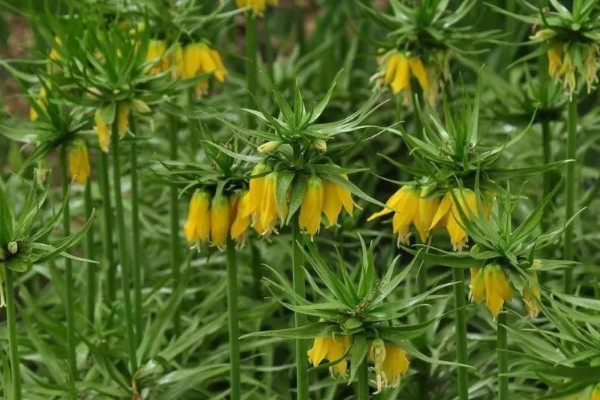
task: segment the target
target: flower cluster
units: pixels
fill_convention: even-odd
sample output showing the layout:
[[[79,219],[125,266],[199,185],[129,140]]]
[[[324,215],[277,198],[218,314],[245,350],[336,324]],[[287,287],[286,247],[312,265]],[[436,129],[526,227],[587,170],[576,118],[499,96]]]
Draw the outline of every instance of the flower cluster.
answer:
[[[202,243],[210,241],[212,245],[222,248],[227,244],[227,240],[229,236],[233,239],[243,243],[246,231],[249,225],[249,219],[245,217],[243,211],[247,206],[248,199],[247,192],[243,193],[234,193],[229,196],[222,194],[217,194],[213,197],[206,191],[202,189],[196,189],[190,202],[189,207],[187,221],[184,228],[185,237],[194,247],[198,248]]]
[[[574,56],[570,50],[570,44],[566,43],[559,43],[551,46],[547,52],[548,62],[548,72],[550,76],[560,81],[562,81],[565,91],[571,95],[577,88],[576,72],[578,71],[585,81],[588,93],[593,89],[598,80],[597,73],[600,66],[598,59],[600,52],[600,46],[596,43],[589,44],[584,46],[580,44],[576,47],[582,47],[577,54],[582,56],[581,62],[575,62]]]
[[[322,213],[326,217],[327,227],[335,225],[343,208],[348,214],[352,215],[355,205],[350,192],[340,184],[317,176],[306,177],[300,176],[299,179],[306,179],[306,188],[302,197],[298,219],[300,229],[313,236],[318,233],[322,222]],[[251,218],[253,228],[261,235],[268,235],[275,231],[278,220],[282,223],[288,216],[290,205],[290,193],[288,189],[282,199],[278,198],[277,188],[278,182],[278,172],[272,170],[267,164],[261,163],[254,167],[250,181],[250,185],[248,204],[243,213],[245,217]],[[342,178],[347,180],[347,176],[342,174]]]
[[[152,63],[148,73],[153,74],[157,74],[171,70],[173,76],[177,78],[191,79],[203,74],[211,74],[218,82],[223,82],[227,76],[228,72],[221,58],[220,53],[203,42],[190,43],[184,46],[177,42],[168,49],[166,42],[162,40],[151,40],[149,43],[146,61]],[[203,79],[195,85],[196,96],[201,97],[208,94],[209,84],[209,79]]]
[[[422,242],[426,241],[430,233],[435,229],[446,228],[449,234],[454,251],[459,251],[467,245],[468,237],[461,218],[479,215],[475,193],[469,189],[451,189],[441,196],[431,194],[431,188],[425,187],[420,189],[415,186],[408,185],[402,187],[389,198],[384,209],[370,216],[369,221],[394,212],[392,223],[394,234],[398,235],[397,244],[409,244],[411,234],[409,229],[411,225],[415,227]],[[493,197],[489,197],[482,202],[483,213],[489,218],[493,202]]]
[[[367,361],[374,364],[375,380],[378,393],[387,388],[397,388],[400,384],[402,375],[406,373],[410,364],[404,350],[396,344],[385,342],[380,339],[376,339],[369,343],[368,357]],[[351,345],[351,337],[347,335],[337,336],[317,337],[314,339],[313,346],[307,353],[310,363],[314,366],[318,366],[324,358],[331,364],[330,369],[331,375],[335,377],[347,378],[348,361],[345,359],[352,350]]]

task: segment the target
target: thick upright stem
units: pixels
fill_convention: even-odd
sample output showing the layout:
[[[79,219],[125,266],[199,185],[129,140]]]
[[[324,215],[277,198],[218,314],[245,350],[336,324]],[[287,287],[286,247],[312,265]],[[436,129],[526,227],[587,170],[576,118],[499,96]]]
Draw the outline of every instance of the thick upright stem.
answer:
[[[87,294],[86,315],[88,323],[93,326],[95,314],[96,292],[96,265],[89,263],[87,265]],[[87,260],[95,260],[94,229],[89,229],[86,234],[85,251],[85,256]],[[86,218],[90,218],[92,216],[93,208],[93,201],[92,197],[91,180],[88,180],[85,187],[85,206]]]
[[[4,266],[2,272],[3,273],[6,281],[6,316],[8,328],[9,353],[11,370],[12,396],[13,400],[22,400],[21,389],[20,365],[16,324],[16,311],[14,291],[15,289],[14,285],[13,272]]]
[[[295,293],[304,299],[306,293],[305,282],[305,277],[303,267],[304,257],[299,244],[302,239],[297,219],[294,219],[292,226],[292,239],[293,283],[293,288]],[[297,373],[297,400],[308,400],[308,361],[306,351],[306,344],[305,340],[297,339],[295,349]],[[295,312],[295,327],[299,327],[305,325],[306,319],[302,313]]]
[[[456,347],[456,362],[462,364],[467,364],[467,330],[465,309],[464,270],[460,268],[453,268],[453,280],[456,282],[453,289],[454,291],[455,321]],[[468,400],[468,374],[466,367],[457,367],[457,376],[458,396],[459,400]]]
[[[99,177],[102,199],[102,207],[103,211],[102,216],[103,232],[103,257],[106,265],[107,277],[107,292],[108,300],[112,303],[116,298],[116,267],[114,257],[113,230],[113,217],[111,205],[111,190],[109,180],[109,161],[106,153],[100,151],[98,159],[99,163]]]
[[[136,343],[136,347],[141,343],[143,334],[142,303],[142,287],[141,252],[140,220],[139,201],[140,201],[137,171],[137,145],[135,141],[132,141],[130,147],[130,158],[131,172],[130,170],[132,202],[131,206],[132,212],[132,229],[133,247],[132,258],[133,272],[134,294],[134,307]],[[131,124],[131,129],[134,129],[133,118]]]
[[[576,182],[576,141],[577,119],[577,97],[575,92],[569,103],[568,112],[568,130],[566,159],[573,161],[567,164],[566,185],[566,203],[565,220],[569,220],[574,215],[577,183]],[[564,238],[564,260],[574,261],[573,224],[569,224],[565,229]],[[572,269],[568,268],[565,274],[565,293],[571,293],[572,289]]]
[[[507,316],[506,312],[503,312],[498,315],[497,338],[497,349],[498,371],[498,400],[508,400],[509,396],[509,383],[507,374],[508,372],[508,363],[507,342],[507,331],[506,327],[507,321]]]
[[[258,76],[258,57],[257,34],[257,19],[250,10],[246,14],[246,75],[248,95],[248,104],[251,108],[253,105],[253,101],[252,96],[256,96]]]
[[[241,395],[240,357],[239,340],[238,303],[238,289],[237,272],[235,244],[231,238],[228,238],[226,250],[227,266],[227,275],[228,283],[227,292],[229,336],[230,360],[230,374],[231,400],[239,400]]]
[[[118,237],[118,245],[121,268],[121,278],[123,301],[128,349],[131,373],[133,374],[137,371],[136,342],[134,327],[134,319],[130,294],[130,266],[128,257],[127,242],[127,233],[125,221],[122,195],[121,190],[121,178],[120,163],[118,126],[116,120],[112,127],[112,138],[111,148],[113,155],[113,178]]]
[[[365,358],[359,367],[358,372],[357,398],[357,400],[369,400],[369,389],[368,372],[368,368],[367,361]]]
[[[427,269],[425,264],[423,263],[419,269],[417,273],[417,291],[419,295],[423,294],[427,289]],[[424,322],[427,317],[427,308],[421,306],[417,311],[417,315],[420,322]]]
[[[171,270],[174,286],[176,286],[180,280],[181,271],[180,264],[179,220],[178,195],[177,186],[173,185],[170,188],[170,246],[169,244]],[[169,116],[169,130],[168,135],[170,160],[178,160],[178,152],[177,133],[178,131],[177,120],[174,116]],[[178,336],[181,331],[181,316],[179,306],[173,315],[174,333]]]
[[[74,305],[74,296],[72,263],[70,258],[65,258],[65,307],[67,322],[67,341],[68,343],[67,350],[69,373],[74,381],[76,378],[76,335]],[[69,191],[69,182],[67,170],[68,168],[67,149],[67,145],[63,144],[60,148],[60,165],[62,189],[63,194],[66,198],[66,205],[63,212],[63,234],[65,237],[70,235],[70,209],[68,197]]]

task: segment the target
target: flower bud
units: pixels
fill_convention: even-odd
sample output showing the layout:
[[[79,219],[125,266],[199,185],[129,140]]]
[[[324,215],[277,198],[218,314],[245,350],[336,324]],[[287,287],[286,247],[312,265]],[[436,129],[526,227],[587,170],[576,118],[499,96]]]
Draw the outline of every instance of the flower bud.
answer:
[[[275,151],[281,144],[281,142],[277,141],[270,141],[260,145],[257,149],[259,153],[264,154],[269,154]]]
[[[17,242],[13,241],[8,243],[7,248],[10,254],[12,255],[16,254],[18,250],[18,246]]]
[[[535,35],[531,36],[530,39],[534,41],[544,41],[553,38],[556,34],[555,30],[549,29],[543,29],[538,31]]]
[[[133,99],[130,104],[133,111],[137,114],[148,114],[152,111],[151,110],[147,103],[138,99]]]
[[[327,145],[325,140],[321,139],[316,139],[316,140],[312,142],[312,147],[321,152],[325,152],[327,149]]]

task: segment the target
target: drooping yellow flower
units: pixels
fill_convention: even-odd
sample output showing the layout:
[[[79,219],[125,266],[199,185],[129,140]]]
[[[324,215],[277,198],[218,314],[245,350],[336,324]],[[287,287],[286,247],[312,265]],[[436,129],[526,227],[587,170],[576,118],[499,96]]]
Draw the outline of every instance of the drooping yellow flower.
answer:
[[[96,130],[98,135],[99,145],[103,152],[108,153],[111,139],[110,135],[110,131],[102,116],[102,109],[97,109],[95,113],[95,120]]]
[[[471,281],[469,287],[470,289],[469,298],[472,302],[481,303],[485,300],[486,292],[484,275],[483,268],[470,268]]]
[[[370,216],[367,221],[375,219],[388,214],[394,212],[393,221],[393,232],[398,235],[398,243],[408,244],[410,240],[410,232],[409,227],[419,216],[419,205],[420,195],[418,190],[412,186],[403,186],[390,197],[386,203],[386,207],[380,211]]]
[[[40,107],[41,109],[45,111],[46,110],[47,100],[47,94],[46,90],[44,86],[42,86],[39,90],[38,94],[38,98],[35,101],[36,105]],[[37,111],[34,107],[30,107],[30,121],[34,121],[38,120],[39,116],[38,112]]]
[[[494,317],[495,319],[501,310],[504,302],[512,300],[513,292],[506,275],[498,265],[487,265],[484,270],[484,277],[486,293],[486,305]]]
[[[118,133],[120,138],[124,137],[127,131],[129,124],[129,113],[130,109],[128,104],[124,103],[120,103],[117,108],[117,115]]]
[[[422,60],[418,57],[412,57],[409,59],[409,63],[411,75],[415,77],[423,91],[423,92],[427,93],[429,89],[429,80],[427,71],[424,65]]]
[[[461,216],[461,211],[467,218],[478,216],[477,201],[476,195],[472,190],[466,189],[455,189],[452,194],[450,191],[445,194],[440,203],[436,213],[430,225],[430,229],[446,227],[450,236],[452,245],[455,251],[460,251],[467,244],[468,238]],[[491,207],[486,206],[486,210]]]
[[[264,192],[265,178],[266,174],[270,172],[270,168],[266,165],[262,163],[258,163],[253,169],[249,182],[248,203],[246,207],[244,207],[242,215],[246,217],[253,215],[259,212]]]
[[[180,43],[175,43],[172,48],[170,54],[170,64],[173,68],[172,70],[172,74],[175,78],[184,76],[185,67],[184,58],[184,52],[182,47]]]
[[[587,92],[590,93],[594,86],[598,81],[598,76],[597,76],[599,65],[598,59],[600,48],[597,43],[592,43],[594,44],[589,44],[583,53],[583,76],[586,82]]]
[[[274,229],[279,217],[278,205],[276,192],[277,172],[271,172],[265,176],[264,185],[259,211],[254,220],[254,227],[257,232],[262,235],[269,235]]]
[[[590,400],[600,400],[600,385],[598,385],[593,389],[592,393],[591,398]]]
[[[236,211],[234,216],[230,234],[233,239],[243,243],[245,238],[245,235],[250,224],[250,213],[247,212],[247,210],[250,206],[250,192],[245,192],[239,196],[237,203]]]
[[[330,367],[330,373],[334,376],[346,377],[347,371],[347,362],[344,357],[348,351],[350,344],[350,336],[331,336],[327,337],[318,337],[314,339],[313,347],[307,351],[309,362],[314,366],[318,366],[324,358],[330,363],[335,362],[337,363]]]
[[[425,188],[423,188],[420,193],[419,201],[418,216],[415,216],[413,222],[419,234],[421,241],[426,242],[430,232],[431,224],[439,206],[440,202],[440,197],[430,197]]]
[[[402,52],[390,52],[382,57],[381,62],[385,71],[383,84],[385,86],[390,85],[394,94],[397,94],[405,89],[410,88],[410,68],[408,59]]]
[[[146,59],[147,62],[152,62],[154,63],[150,70],[150,74],[156,74],[160,73],[169,69],[170,64],[169,59],[166,55],[167,47],[165,41],[161,40],[153,40],[155,39],[149,41]]]
[[[343,207],[349,215],[352,215],[355,204],[349,191],[341,185],[326,179],[322,180],[323,188],[323,212],[325,215],[328,222],[328,226],[332,226],[336,224],[340,213]],[[343,179],[348,179],[346,175],[342,175]]]
[[[369,353],[369,360],[373,362],[376,375],[376,379],[377,393],[380,393],[383,389],[392,388],[397,388],[400,384],[402,375],[407,372],[410,364],[404,350],[400,347],[391,343],[387,343],[380,339],[375,339],[371,345]]]
[[[192,43],[187,45],[186,45],[183,51],[183,72],[182,76],[187,79],[192,78],[197,74],[200,67],[200,45],[196,43]]]
[[[226,245],[231,223],[230,218],[229,198],[221,194],[213,197],[210,213],[211,241],[214,246],[222,247]]]
[[[496,318],[500,312],[505,301],[510,301],[513,296],[513,290],[506,275],[499,265],[492,264],[481,268],[471,268],[470,298],[472,302],[481,303],[485,300],[486,306],[491,313]]]
[[[550,77],[558,77],[562,65],[563,45],[558,45],[553,47],[548,50],[547,54],[548,60],[548,72]]]
[[[410,104],[411,98],[411,87],[410,80],[412,76],[418,81],[419,85],[425,94],[430,94],[430,79],[429,74],[421,58],[417,57],[410,57],[402,52],[393,50],[387,53],[378,61],[382,67],[383,77],[383,86],[390,86],[394,95],[406,90],[405,102]]]
[[[211,218],[210,207],[211,199],[209,194],[203,190],[197,189],[193,195],[189,205],[188,216],[184,229],[185,235],[188,242],[193,243],[197,245],[201,242],[208,240],[211,232]]]
[[[71,145],[69,149],[69,165],[71,178],[76,182],[85,186],[90,174],[90,167],[88,151],[87,147],[84,141],[80,140],[76,140]]]
[[[278,0],[236,0],[236,4],[238,8],[251,7],[254,14],[262,16],[267,5],[276,6],[278,5]]]
[[[193,43],[187,45],[183,51],[183,59],[182,76],[187,79],[192,78],[199,74],[212,74],[218,82],[223,82],[227,76],[228,72],[223,63],[219,52],[203,43]],[[204,80],[196,84],[196,89],[197,95],[204,95],[208,93],[208,80]]]
[[[306,190],[301,203],[299,218],[299,225],[301,229],[311,235],[315,235],[319,230],[321,219],[321,214],[323,211],[323,186],[320,178],[313,176],[308,180]]]
[[[524,286],[522,295],[524,304],[528,314],[529,318],[536,318],[539,314],[540,310],[539,305],[540,297],[540,291],[538,285],[538,280],[537,271],[530,271],[530,279]]]

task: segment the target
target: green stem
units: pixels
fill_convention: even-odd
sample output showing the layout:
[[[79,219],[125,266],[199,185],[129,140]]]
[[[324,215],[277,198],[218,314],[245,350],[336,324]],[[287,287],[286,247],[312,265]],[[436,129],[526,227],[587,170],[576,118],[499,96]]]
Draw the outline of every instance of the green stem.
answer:
[[[250,10],[246,14],[246,75],[248,95],[248,106],[252,108],[254,106],[252,96],[256,97],[258,77],[258,57],[257,34],[257,19]]]
[[[498,315],[497,338],[497,348],[498,370],[498,400],[508,400],[509,396],[509,385],[507,373],[508,373],[508,364],[507,341],[507,331],[506,327],[507,321],[507,312],[503,312]]]
[[[111,148],[113,155],[113,178],[118,239],[118,247],[121,266],[121,280],[123,296],[123,303],[130,364],[131,373],[135,374],[138,365],[136,354],[136,339],[134,329],[134,319],[130,294],[130,266],[128,257],[127,242],[127,230],[126,230],[122,196],[121,189],[121,179],[119,145],[120,142],[117,122],[115,121],[112,126]]]
[[[549,121],[545,120],[542,123],[542,130],[543,152],[543,160],[544,164],[548,164],[552,161],[551,158],[551,136],[550,125]],[[544,198],[551,190],[551,171],[545,171],[543,177],[543,191]]]
[[[299,297],[304,298],[306,293],[305,281],[305,277],[303,268],[304,258],[299,242],[303,239],[300,230],[297,218],[295,218],[292,227],[292,244],[293,282],[293,287],[294,291]],[[297,339],[295,351],[297,371],[297,400],[308,400],[308,361],[306,351],[306,345],[305,340]],[[306,317],[302,313],[295,312],[295,328],[305,325],[306,321]]]
[[[76,364],[76,332],[75,325],[73,275],[71,259],[66,257],[65,259],[65,307],[67,323],[67,340],[68,344],[67,351],[69,372],[73,380],[75,380],[77,371]],[[68,167],[67,150],[67,145],[63,144],[60,148],[60,165],[62,189],[63,194],[66,198],[66,205],[63,212],[63,235],[66,237],[70,235],[70,209],[68,197],[69,193],[69,180],[67,171]]]
[[[113,302],[116,298],[116,265],[114,261],[113,228],[113,217],[111,205],[111,190],[109,180],[109,162],[107,154],[100,150],[98,159],[99,163],[99,177],[102,199],[103,215],[102,213],[103,233],[103,257],[106,264],[107,276],[107,294],[109,302]]]
[[[170,189],[170,258],[171,270],[174,286],[176,286],[180,280],[181,273],[180,260],[179,216],[178,191],[176,186],[172,185]],[[173,116],[169,116],[169,133],[168,137],[169,143],[169,154],[171,160],[178,160],[178,154],[177,131],[178,133],[177,119]],[[178,306],[173,316],[174,332],[177,337],[181,331],[181,316],[180,309]]]
[[[575,175],[576,161],[576,141],[577,119],[577,97],[575,92],[569,103],[568,112],[568,130],[566,160],[573,160],[567,164],[566,185],[566,203],[565,220],[568,221],[574,214],[575,209],[576,187],[576,179]],[[573,235],[574,233],[573,224],[569,224],[565,229],[564,238],[564,260],[574,261],[574,250]],[[571,267],[565,271],[565,293],[571,293],[572,287],[572,279],[573,273]]]
[[[132,254],[134,294],[134,312],[136,340],[136,347],[141,343],[143,334],[142,291],[141,252],[140,220],[139,201],[139,189],[137,171],[137,142],[133,140],[130,146],[130,168],[132,204],[131,203],[132,215],[132,226],[133,248]],[[133,119],[132,117],[130,126],[134,131]]]
[[[93,325],[95,315],[96,292],[96,265],[89,263],[87,265],[87,313],[86,311],[87,320],[91,328]],[[94,229],[89,229],[86,234],[85,251],[85,256],[87,260],[95,260]],[[84,197],[86,218],[88,218],[92,215],[93,209],[92,189],[91,186],[92,184],[89,178],[85,187],[85,193]]]
[[[358,373],[357,400],[369,400],[369,390],[368,371],[368,367],[366,357],[359,366]]]
[[[238,287],[235,242],[230,238],[228,238],[226,249],[228,286],[227,289],[228,314],[230,358],[230,374],[231,400],[239,400],[241,395],[240,357],[239,336],[238,307]]]
[[[8,328],[9,354],[11,367],[12,396],[13,400],[22,400],[21,389],[20,365],[16,324],[16,312],[14,292],[15,289],[12,270],[4,267],[2,272],[4,275],[6,282],[6,317]]]
[[[456,352],[456,359],[457,363],[466,365],[468,361],[467,356],[467,331],[465,305],[464,272],[463,268],[453,268],[453,280],[456,282],[453,288],[454,294],[455,318]],[[457,367],[457,376],[458,396],[459,400],[468,400],[468,372],[466,367]]]

